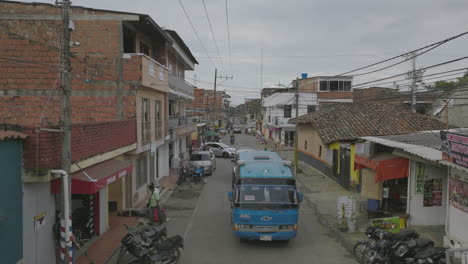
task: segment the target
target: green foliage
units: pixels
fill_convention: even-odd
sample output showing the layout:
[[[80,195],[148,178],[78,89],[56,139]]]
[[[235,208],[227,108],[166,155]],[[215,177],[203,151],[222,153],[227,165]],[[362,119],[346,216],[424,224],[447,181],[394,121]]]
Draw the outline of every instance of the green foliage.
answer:
[[[457,80],[451,81],[439,81],[435,82],[433,86],[430,87],[431,89],[438,90],[444,93],[450,93],[456,90],[459,86],[464,84],[468,84],[468,71],[461,77],[457,78]]]

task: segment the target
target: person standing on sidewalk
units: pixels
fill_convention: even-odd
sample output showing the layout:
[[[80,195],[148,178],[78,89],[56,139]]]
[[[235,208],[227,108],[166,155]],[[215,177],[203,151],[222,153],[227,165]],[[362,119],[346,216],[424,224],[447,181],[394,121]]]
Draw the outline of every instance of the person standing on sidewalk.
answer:
[[[159,208],[160,193],[158,188],[155,187],[154,183],[150,183],[149,187],[150,195],[147,205],[148,210],[148,214],[151,220],[152,221],[153,221],[154,215],[155,210],[158,210]]]

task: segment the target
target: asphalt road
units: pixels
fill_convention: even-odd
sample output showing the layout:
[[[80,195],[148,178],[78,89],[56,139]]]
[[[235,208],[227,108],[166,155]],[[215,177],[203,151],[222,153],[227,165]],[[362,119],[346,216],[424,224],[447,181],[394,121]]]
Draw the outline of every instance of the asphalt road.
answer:
[[[187,264],[229,264],[293,263],[301,264],[320,263],[355,263],[350,254],[339,244],[335,240],[327,228],[320,225],[312,208],[306,203],[301,204],[298,236],[288,243],[280,242],[264,242],[256,241],[242,242],[232,234],[230,223],[230,205],[227,199],[227,193],[230,189],[230,184],[232,172],[232,164],[230,159],[217,158],[217,168],[213,175],[209,176],[206,184],[193,185],[189,183],[185,183],[176,191],[167,206],[170,220],[167,224],[170,234],[183,234],[185,241],[185,246],[180,263]],[[254,136],[243,135],[236,135],[236,146],[248,146],[262,149],[266,146],[258,144]],[[224,142],[229,143],[226,136]]]

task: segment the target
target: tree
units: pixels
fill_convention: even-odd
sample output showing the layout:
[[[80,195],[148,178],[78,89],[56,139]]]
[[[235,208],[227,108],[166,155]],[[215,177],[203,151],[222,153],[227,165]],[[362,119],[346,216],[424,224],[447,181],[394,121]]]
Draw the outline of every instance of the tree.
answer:
[[[434,83],[435,84],[429,87],[430,89],[442,92],[444,94],[449,94],[453,92],[462,85],[464,84],[468,84],[468,71],[461,77],[457,78],[457,80],[451,81],[438,81]]]

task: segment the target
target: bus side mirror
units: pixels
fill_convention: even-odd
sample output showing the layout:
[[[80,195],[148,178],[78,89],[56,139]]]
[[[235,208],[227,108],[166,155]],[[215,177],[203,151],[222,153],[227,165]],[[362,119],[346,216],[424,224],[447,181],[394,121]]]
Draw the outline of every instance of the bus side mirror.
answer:
[[[227,193],[228,199],[228,200],[232,202],[233,200],[233,192],[229,192]]]
[[[303,192],[298,192],[298,201],[300,204],[303,200],[304,196]]]

